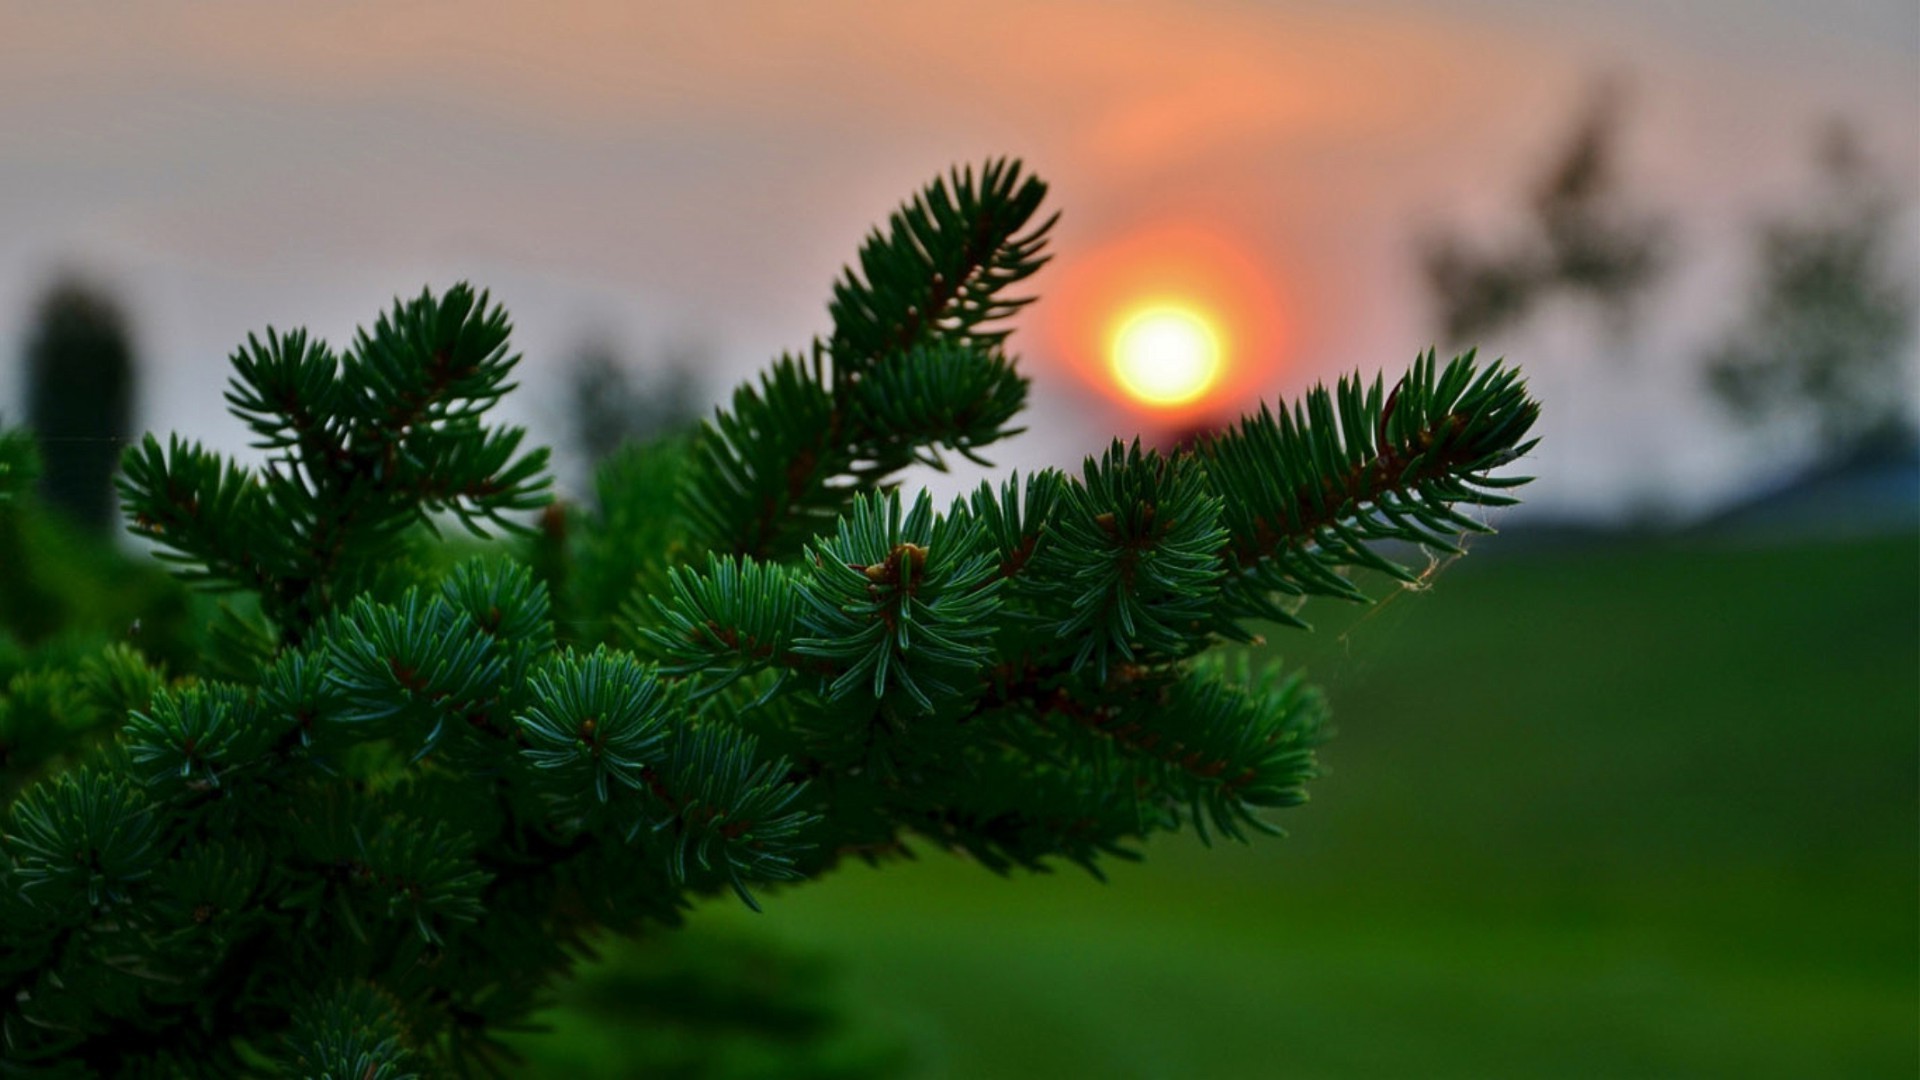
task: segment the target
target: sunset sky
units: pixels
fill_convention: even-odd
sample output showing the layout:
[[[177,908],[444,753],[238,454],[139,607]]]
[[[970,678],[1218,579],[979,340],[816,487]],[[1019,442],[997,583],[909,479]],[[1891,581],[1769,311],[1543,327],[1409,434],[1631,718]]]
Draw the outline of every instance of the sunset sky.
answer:
[[[15,354],[34,295],[57,267],[79,267],[119,288],[134,315],[146,368],[142,422],[239,447],[240,427],[216,411],[227,353],[250,329],[304,324],[339,344],[395,294],[471,278],[512,310],[529,370],[514,414],[548,439],[560,431],[553,372],[587,338],[607,337],[635,360],[689,347],[713,358],[705,389],[715,399],[769,358],[824,329],[827,288],[864,233],[905,196],[948,165],[1013,154],[1049,180],[1061,221],[1038,303],[1013,341],[1036,385],[1035,431],[999,455],[1004,464],[1068,463],[1115,433],[1152,432],[1178,420],[1125,404],[1097,359],[1121,307],[1168,267],[1190,262],[1236,344],[1205,411],[1224,414],[1348,369],[1400,368],[1437,335],[1413,261],[1416,237],[1442,223],[1493,235],[1512,224],[1516,200],[1600,76],[1628,88],[1625,177],[1637,200],[1677,218],[1680,270],[1631,341],[1606,339],[1576,312],[1554,312],[1489,347],[1526,367],[1547,409],[1534,503],[1553,511],[1717,498],[1771,466],[1696,400],[1692,359],[1736,311],[1745,228],[1759,212],[1794,205],[1812,192],[1809,146],[1821,120],[1846,116],[1909,198],[1920,188],[1920,7],[1907,0],[1694,0],[1690,2],[1086,2],[637,4],[200,2],[88,6],[0,1],[0,348]],[[10,375],[0,407],[19,414]],[[1903,265],[1915,268],[1911,214]]]

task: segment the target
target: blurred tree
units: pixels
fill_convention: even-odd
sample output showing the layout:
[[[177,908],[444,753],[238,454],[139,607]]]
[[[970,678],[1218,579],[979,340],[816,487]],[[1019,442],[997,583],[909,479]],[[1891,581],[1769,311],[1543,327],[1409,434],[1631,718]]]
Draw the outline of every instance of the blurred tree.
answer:
[[[1754,426],[1800,422],[1810,427],[1824,458],[1836,460],[1914,441],[1910,371],[1904,352],[1914,334],[1915,287],[1890,266],[1902,207],[1889,182],[1872,166],[1853,129],[1837,121],[1822,132],[1817,153],[1823,188],[1814,202],[1798,211],[1765,219],[1756,225],[1757,271],[1748,315],[1706,358],[1707,383],[1736,416]]]
[[[6,507],[22,496],[28,494],[39,475],[40,465],[38,452],[30,436],[19,429],[0,427],[0,507]]]
[[[41,487],[49,503],[98,534],[112,530],[115,505],[112,477],[124,442],[130,435],[134,380],[134,356],[126,321],[120,305],[101,287],[73,276],[58,279],[40,298],[25,349],[29,425],[42,441],[59,440],[46,453]]]
[[[590,464],[607,459],[624,444],[691,428],[700,414],[700,388],[693,372],[703,362],[698,350],[684,347],[667,350],[658,368],[641,376],[621,362],[611,344],[599,339],[579,349],[569,369],[570,410],[577,446]]]
[[[1530,215],[1523,234],[1501,245],[1481,246],[1450,232],[1438,233],[1424,242],[1420,258],[1445,340],[1451,345],[1487,337],[1524,320],[1541,303],[1555,295],[1575,295],[1597,303],[1623,328],[1630,320],[1634,303],[1666,268],[1669,227],[1663,218],[1634,208],[1623,199],[1619,172],[1619,138],[1624,99],[1616,83],[1608,82],[1593,91],[1565,143],[1533,186],[1528,202]]]
[[[898,1035],[852,1027],[842,999],[838,966],[825,957],[794,951],[788,946],[695,921],[683,932],[612,941],[600,947],[604,960],[555,988],[561,1012],[547,1014],[570,1030],[562,1038],[520,1036],[513,1041],[527,1056],[530,1075],[567,1075],[578,1080],[640,1076],[698,1080],[875,1080],[907,1074],[915,1063]]]
[[[699,422],[701,391],[695,372],[706,362],[698,349],[683,345],[662,350],[659,363],[643,373],[622,362],[615,347],[605,338],[592,338],[575,352],[567,372],[567,419],[594,495],[586,512],[603,523],[635,513],[622,533],[632,535],[637,521],[661,521],[657,506],[633,507],[603,481],[609,476],[622,477],[637,468],[644,472],[671,457],[658,445],[675,436],[689,436]],[[564,556],[569,543],[595,543],[591,528],[584,537],[574,528],[582,511],[557,501],[545,509],[530,557],[536,575],[555,596],[567,597],[579,618],[596,624],[611,619],[625,595],[588,571],[585,580],[575,580],[573,561]],[[577,625],[559,626],[562,639],[571,641]],[[589,560],[588,567],[610,564]]]
[[[0,805],[4,805],[24,784],[96,744],[108,716],[71,700],[74,677],[89,678],[104,654],[140,652],[157,667],[187,674],[197,673],[203,646],[196,629],[205,623],[191,610],[186,590],[150,560],[122,550],[108,537],[88,534],[64,515],[49,514],[32,492],[42,467],[32,436],[22,428],[0,427]]]

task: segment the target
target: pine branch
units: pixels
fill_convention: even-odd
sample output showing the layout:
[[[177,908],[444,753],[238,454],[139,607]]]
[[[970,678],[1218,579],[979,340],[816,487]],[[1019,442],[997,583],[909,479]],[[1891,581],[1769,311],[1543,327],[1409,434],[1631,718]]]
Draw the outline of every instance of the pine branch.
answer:
[[[348,983],[316,993],[294,1016],[293,1025],[280,1046],[281,1064],[288,1074],[358,1080],[415,1080],[422,1074],[415,1072],[401,1004],[393,995],[369,983]]]
[[[697,541],[708,549],[762,558],[788,554],[801,541],[831,522],[845,492],[830,489],[830,479],[851,467],[852,453],[840,444],[841,412],[825,381],[824,358],[817,347],[810,361],[784,356],[762,375],[758,389],[745,384],[734,393],[731,412],[719,412],[703,429],[693,451],[693,472],[683,492],[683,507]]]
[[[956,682],[976,671],[989,654],[984,644],[997,603],[992,563],[980,550],[981,527],[962,512],[937,519],[924,492],[903,516],[898,496],[856,497],[851,514],[841,520],[833,537],[817,540],[812,551],[810,576],[801,588],[800,625],[811,634],[795,640],[795,651],[842,667],[825,692],[837,699],[866,684],[877,699],[894,689],[905,693],[924,711],[934,710],[932,694],[953,695]]]
[[[450,512],[477,536],[492,526],[517,528],[505,515],[544,504],[546,450],[520,453],[521,430],[484,428],[483,413],[512,387],[506,380],[519,359],[508,351],[509,324],[502,309],[463,284],[437,298],[428,291],[382,315],[341,359],[302,331],[254,337],[231,357],[236,373],[226,395],[232,412],[255,432],[257,446],[275,452],[257,474],[178,439],[164,452],[151,436],[127,455],[119,490],[135,531],[160,543],[188,578],[255,590],[288,644],[295,644],[346,595],[361,589],[398,547],[403,530],[417,523],[432,527],[432,513]]]
[[[672,881],[682,884],[690,879],[689,856],[697,869],[717,871],[742,900],[755,907],[747,882],[791,879],[793,859],[808,846],[801,833],[813,817],[789,808],[802,789],[788,782],[786,762],[759,758],[756,740],[714,723],[687,723],[679,694],[631,657],[601,649],[584,658],[564,655],[534,678],[532,704],[520,723],[528,739],[527,758],[541,774],[541,783],[571,829],[616,828],[630,845],[660,834],[668,839],[660,855]]]
[[[1055,470],[1043,470],[1028,475],[1023,484],[1017,471],[996,490],[990,483],[983,483],[969,498],[970,513],[982,522],[998,560],[997,578],[1018,580],[1032,561],[1051,541],[1048,523],[1057,513],[1056,506],[1065,491],[1064,477]]]
[[[782,358],[755,388],[743,386],[702,433],[684,503],[698,539],[710,549],[763,558],[791,556],[806,539],[824,530],[859,488],[874,486],[915,460],[941,467],[938,448],[950,449],[978,462],[977,450],[1014,432],[1005,425],[1024,403],[1025,383],[998,348],[1009,332],[1001,323],[1031,301],[1004,295],[1044,265],[1043,248],[1054,219],[1030,226],[1047,189],[1012,162],[988,162],[976,183],[971,168],[935,182],[893,216],[888,233],[873,233],[860,251],[860,273],[848,269],[834,288],[832,344],[815,344],[809,359]]]
[[[706,570],[700,574],[678,566],[668,572],[668,596],[651,598],[660,626],[644,625],[638,632],[662,657],[665,673],[676,675],[707,674],[715,678],[700,689],[700,694],[716,693],[743,677],[768,668],[803,667],[802,658],[791,650],[798,625],[799,590],[796,576],[784,566],[710,555]]]
[[[194,641],[226,642],[176,679],[128,646],[14,657],[0,699],[0,1040],[8,1065],[103,1074],[220,1075],[267,1071],[383,1077],[503,1070],[511,1057],[495,1034],[522,1022],[599,934],[673,928],[697,899],[818,877],[848,857],[884,862],[925,841],[1001,872],[1138,857],[1140,840],[1176,828],[1243,839],[1306,797],[1326,709],[1299,679],[1216,663],[1206,653],[1259,619],[1299,622],[1293,602],[1307,595],[1359,596],[1346,575],[1367,566],[1408,577],[1373,546],[1394,539],[1452,551],[1458,532],[1483,528],[1461,508],[1504,505],[1538,408],[1511,370],[1423,356],[1400,382],[1345,380],[1170,456],[1116,443],[1072,475],[1048,469],[986,485],[945,509],[889,488],[899,469],[977,453],[1010,431],[1027,389],[1004,342],[1016,287],[1043,263],[1042,186],[1005,162],[935,182],[872,236],[834,290],[832,336],[741,389],[695,441],[638,449],[603,474],[600,511],[549,516],[531,573],[508,547],[459,563],[427,538],[437,514],[482,533],[543,500],[545,453],[486,420],[516,368],[505,314],[467,286],[398,303],[340,355],[303,333],[267,331],[236,351],[228,403],[269,457],[250,470],[186,441],[147,439],[128,454],[121,491],[136,531],[200,583],[257,593],[269,627],[242,602]]]
[[[1528,479],[1489,475],[1527,453],[1535,443],[1524,438],[1539,414],[1517,373],[1498,364],[1477,368],[1471,352],[1440,369],[1430,351],[1386,394],[1379,379],[1366,389],[1358,379],[1343,379],[1333,394],[1318,386],[1290,412],[1265,409],[1198,447],[1213,486],[1224,498],[1223,521],[1230,533],[1227,588],[1235,614],[1292,623],[1296,619],[1272,597],[1315,594],[1364,599],[1340,571],[1358,565],[1411,581],[1411,572],[1371,551],[1370,543],[1391,538],[1456,553],[1458,532],[1486,532],[1486,526],[1452,508],[1458,505],[1498,507],[1516,501],[1499,493]]]
[[[1205,840],[1210,827],[1234,839],[1245,839],[1243,830],[1276,831],[1258,814],[1305,802],[1305,782],[1320,775],[1312,751],[1319,744],[1326,712],[1319,694],[1304,685],[1298,676],[1279,681],[1271,674],[1256,682],[1243,665],[1234,672],[1217,663],[1198,664],[1194,670],[1171,680],[1149,677],[1145,691],[1131,691],[1121,701],[1091,710],[1068,708],[1062,710],[1087,730],[1110,740],[1124,753],[1154,761],[1161,766],[1157,785],[1189,808],[1188,816]]]
[[[1025,430],[1008,425],[1025,406],[1027,383],[997,346],[989,348],[946,342],[916,347],[866,371],[851,394],[853,409],[852,430],[869,434],[860,447],[869,464],[857,471],[868,482],[897,470],[904,462],[914,462],[945,471],[946,463],[937,451],[948,448],[977,464],[990,465],[976,450]]]
[[[1064,486],[1060,507],[1048,525],[1053,539],[1034,572],[1045,580],[1050,609],[1064,613],[1054,628],[1058,638],[1077,644],[1074,667],[1093,662],[1102,681],[1115,660],[1179,659],[1199,648],[1222,574],[1218,556],[1227,532],[1220,526],[1221,500],[1207,490],[1203,470],[1186,454],[1169,459],[1116,441],[1098,462],[1088,458],[1081,481]]]
[[[891,216],[887,233],[873,232],[861,247],[858,273],[849,267],[835,286],[829,308],[834,325],[833,350],[839,377],[851,381],[885,360],[923,343],[942,342],[964,345],[998,345],[1009,331],[995,325],[1032,301],[1002,295],[1045,265],[1042,252],[1057,215],[1029,228],[1046,194],[1046,185],[1034,177],[1022,177],[1019,162],[987,161],[976,179],[971,167],[937,180]]]

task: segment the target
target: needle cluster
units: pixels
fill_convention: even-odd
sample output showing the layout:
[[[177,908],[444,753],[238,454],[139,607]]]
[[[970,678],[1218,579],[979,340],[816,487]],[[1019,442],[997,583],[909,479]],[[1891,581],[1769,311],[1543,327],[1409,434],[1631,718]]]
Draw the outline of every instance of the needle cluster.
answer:
[[[1020,287],[1045,261],[1044,185],[1007,161],[937,180],[872,235],[833,290],[831,332],[738,391],[692,440],[634,449],[604,472],[597,511],[549,507],[535,530],[517,513],[546,504],[545,454],[488,419],[515,365],[505,313],[465,285],[399,303],[339,354],[302,331],[254,336],[235,354],[227,401],[268,456],[250,468],[187,441],[148,439],[128,453],[120,489],[129,520],[188,578],[240,594],[219,665],[177,676],[127,645],[8,686],[0,713],[0,1049],[9,1072],[55,1075],[324,1075],[373,1079],[504,1069],[512,1059],[496,1035],[523,1023],[598,934],[666,930],[701,898],[730,893],[751,904],[852,857],[881,862],[918,846],[962,853],[999,872],[1136,857],[1145,836],[1183,828],[1240,838],[1306,797],[1327,708],[1302,680],[1218,650],[1298,617],[1307,595],[1360,599],[1352,567],[1408,574],[1375,548],[1389,539],[1449,550],[1480,525],[1459,508],[1502,504],[1538,408],[1509,368],[1427,356],[1394,381],[1348,379],[1170,454],[1117,442],[1072,473],[1047,469],[989,484],[944,507],[896,488],[900,469],[978,453],[1011,433],[1027,386],[1005,344]],[[452,566],[420,537],[447,519],[531,535]]]

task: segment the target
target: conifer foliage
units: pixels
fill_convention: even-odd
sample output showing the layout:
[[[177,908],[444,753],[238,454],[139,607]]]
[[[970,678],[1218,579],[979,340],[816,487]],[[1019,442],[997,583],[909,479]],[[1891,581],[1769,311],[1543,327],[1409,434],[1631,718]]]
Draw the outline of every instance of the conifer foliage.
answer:
[[[1347,380],[1171,455],[1117,442],[1079,471],[1018,474],[943,507],[894,488],[899,469],[978,453],[1011,432],[1027,386],[1004,346],[1027,279],[1045,262],[1044,185],[1007,161],[937,180],[871,236],[833,291],[831,333],[739,390],[692,441],[633,451],[654,465],[609,464],[598,513],[548,511],[529,568],[498,550],[443,574],[407,554],[438,520],[509,528],[545,499],[545,455],[486,419],[515,367],[505,314],[465,285],[399,303],[340,354],[301,331],[253,336],[234,356],[228,403],[270,456],[250,469],[186,441],[149,439],[128,453],[121,490],[130,519],[186,576],[257,598],[268,632],[234,646],[219,678],[173,678],[124,645],[101,655],[64,693],[117,721],[117,735],[10,779],[0,834],[0,1046],[12,1071],[120,1075],[280,1073],[365,1078],[501,1070],[511,1059],[494,1036],[523,1022],[596,935],[669,929],[695,899],[729,891],[750,904],[851,857],[882,861],[915,844],[967,854],[995,871],[1133,857],[1145,835],[1191,826],[1205,836],[1272,830],[1266,814],[1304,800],[1326,709],[1310,686],[1210,651],[1296,615],[1305,595],[1357,598],[1350,567],[1407,575],[1372,546],[1390,538],[1451,550],[1460,533],[1484,528],[1459,508],[1504,504],[1537,409],[1509,368],[1426,356],[1395,382]],[[626,597],[615,621],[578,584]]]

